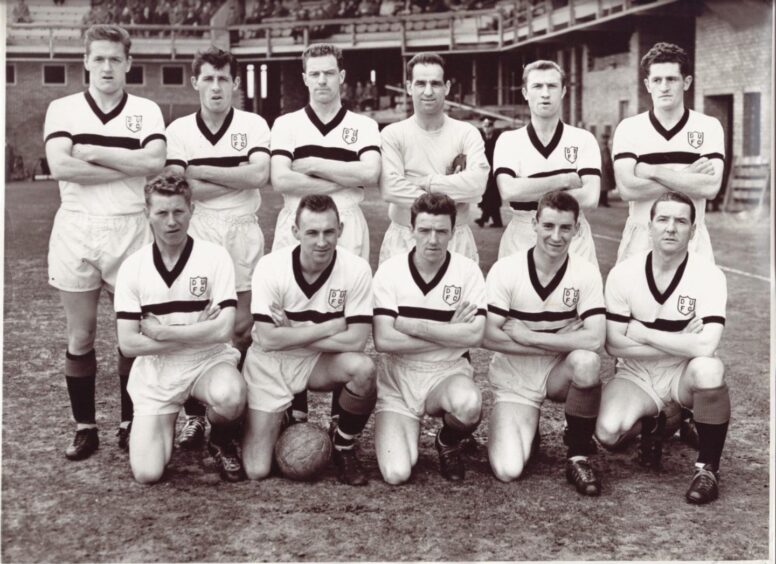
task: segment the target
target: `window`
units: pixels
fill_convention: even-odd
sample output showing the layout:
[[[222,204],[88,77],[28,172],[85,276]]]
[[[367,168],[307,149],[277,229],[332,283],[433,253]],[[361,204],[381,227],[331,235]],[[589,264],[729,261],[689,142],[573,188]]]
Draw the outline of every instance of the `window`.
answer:
[[[126,85],[144,85],[144,66],[132,66],[126,76]],[[89,80],[90,74],[88,70],[84,69],[84,84],[87,85],[89,84]]]
[[[14,64],[6,64],[6,85],[15,85],[16,83],[15,72],[16,68]]]
[[[761,119],[761,93],[744,93],[744,101],[743,148],[744,156],[760,156]]]
[[[184,85],[184,71],[182,66],[162,66],[162,84],[167,86],[178,85]]]
[[[43,65],[43,85],[66,85],[66,69],[65,65]]]

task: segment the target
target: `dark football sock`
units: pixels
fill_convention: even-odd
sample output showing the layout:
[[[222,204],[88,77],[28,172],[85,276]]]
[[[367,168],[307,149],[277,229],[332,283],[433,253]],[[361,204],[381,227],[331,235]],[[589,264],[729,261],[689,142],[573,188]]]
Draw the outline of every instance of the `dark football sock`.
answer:
[[[463,439],[471,435],[478,425],[479,420],[472,425],[467,425],[450,413],[446,413],[442,416],[443,425],[439,433],[439,439],[442,444],[446,446],[455,446]]]
[[[339,384],[332,392],[331,409],[330,413],[332,418],[335,418],[339,416],[341,411],[339,405],[339,396],[341,392],[345,385]],[[306,396],[305,401],[306,403]]]
[[[376,403],[376,395],[370,396],[361,396],[349,390],[347,386],[343,386],[337,397],[339,416],[337,429],[334,438],[334,447],[339,450],[344,450],[353,447],[355,440],[366,425]]]
[[[92,350],[82,355],[76,355],[66,352],[65,369],[65,375],[73,416],[77,423],[92,425],[96,423],[95,410],[95,385],[97,365],[95,351]]]
[[[191,395],[184,403],[184,410],[187,416],[193,417],[194,416],[204,417],[206,414],[206,406],[198,400]]]
[[[308,395],[307,390],[303,390],[293,395],[291,407],[291,413],[293,418],[298,421],[307,421],[309,412],[308,401]]]
[[[567,456],[570,458],[574,456],[587,456],[591,454],[590,449],[591,442],[595,427],[600,404],[602,385],[585,388],[579,388],[573,382],[569,389],[565,405],[565,414],[568,427],[568,451]]]
[[[121,419],[119,420],[123,423],[131,421],[133,416],[133,403],[127,389],[130,371],[135,359],[134,358],[126,357],[122,354],[120,349],[118,349],[118,374],[120,382]]]
[[[726,437],[730,416],[730,400],[728,388],[725,384],[717,388],[698,390],[693,393],[694,417],[699,439],[699,453],[697,462],[701,464],[711,464],[715,470],[719,469],[719,464]]]
[[[215,444],[223,446],[230,442],[232,440],[236,440],[239,434],[240,426],[240,419],[234,421],[230,421],[225,423],[215,423],[211,420],[211,424],[210,441]]]

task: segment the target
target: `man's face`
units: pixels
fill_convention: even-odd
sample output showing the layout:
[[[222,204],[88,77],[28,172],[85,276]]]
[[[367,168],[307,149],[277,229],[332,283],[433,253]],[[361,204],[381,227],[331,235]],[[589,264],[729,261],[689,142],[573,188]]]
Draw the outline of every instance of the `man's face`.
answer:
[[[572,211],[562,211],[549,207],[543,207],[538,216],[533,219],[533,226],[537,236],[536,249],[551,258],[561,258],[567,254],[571,240],[577,231],[578,223]]]
[[[566,88],[562,84],[561,73],[554,69],[531,70],[527,77],[526,83],[522,89],[522,93],[528,104],[532,115],[545,118],[559,116],[561,111],[561,102],[566,93]]]
[[[692,76],[682,77],[679,63],[653,63],[649,69],[649,75],[644,81],[646,87],[652,98],[653,108],[668,111],[682,107],[684,98],[684,92],[688,90],[692,82]]]
[[[323,268],[329,264],[333,257],[342,228],[342,224],[338,222],[337,216],[333,209],[322,212],[314,212],[304,208],[299,216],[298,223],[292,226],[293,235],[301,244],[301,254],[307,263]]]
[[[407,92],[412,96],[414,113],[431,116],[441,114],[444,109],[444,100],[450,89],[450,81],[445,82],[443,68],[436,64],[418,64],[413,67],[411,80],[407,82]]]
[[[415,219],[415,225],[411,232],[416,245],[416,254],[429,262],[435,263],[443,261],[446,255],[447,248],[452,236],[452,223],[449,215],[430,214],[425,212],[420,212]]]
[[[193,209],[182,195],[167,196],[155,193],[150,196],[149,202],[146,206],[145,212],[157,244],[163,244],[171,247],[183,244],[185,242]]]
[[[326,55],[319,57],[310,57],[306,62],[306,69],[303,75],[303,80],[309,91],[310,100],[323,104],[328,104],[340,99],[340,86],[345,82],[345,71],[338,69],[336,56],[332,55]]]
[[[488,120],[482,122],[482,129],[484,134],[486,138],[490,138],[492,135],[494,131],[494,127],[492,123]]]
[[[90,72],[89,79],[90,85],[103,94],[110,95],[123,90],[126,82],[126,75],[131,65],[131,58],[125,54],[123,45],[118,42],[103,40],[96,40],[90,44],[88,53],[84,55],[84,66]]]
[[[691,221],[691,211],[689,206],[685,203],[673,201],[662,201],[657,204],[654,216],[649,225],[650,236],[653,242],[653,247],[669,254],[678,253],[684,254],[695,231],[695,227]]]
[[[210,63],[204,63],[201,68],[198,76],[191,78],[192,86],[199,94],[201,107],[212,113],[220,114],[228,111],[231,106],[233,93],[239,87],[240,81],[239,77],[232,79],[228,65],[218,69],[214,68]]]

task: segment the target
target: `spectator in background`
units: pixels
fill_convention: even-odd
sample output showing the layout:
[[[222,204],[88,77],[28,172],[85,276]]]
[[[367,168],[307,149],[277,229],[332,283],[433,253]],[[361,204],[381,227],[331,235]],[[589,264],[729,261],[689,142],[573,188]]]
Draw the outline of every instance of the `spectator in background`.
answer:
[[[14,7],[12,13],[13,23],[30,23],[33,21],[30,14],[29,8],[25,1],[26,0],[18,0],[17,4]]]
[[[186,15],[184,8],[179,2],[174,2],[171,9],[169,13],[169,20],[171,26],[178,26],[183,25]]]
[[[611,128],[606,126],[602,134],[600,146],[602,169],[602,174],[599,203],[599,206],[605,207],[609,207],[608,198],[608,191],[615,189],[615,183],[613,163],[611,155],[611,148],[610,144],[611,132]]]
[[[384,0],[380,3],[379,12],[379,16],[391,16],[395,15],[399,8],[399,4],[394,0]]]
[[[362,109],[370,111],[376,109],[377,105],[377,90],[376,86],[372,81],[368,81],[365,86],[363,94]]]
[[[499,228],[503,227],[500,209],[502,202],[495,179],[493,164],[493,154],[498,134],[495,129],[493,121],[489,117],[484,117],[481,122],[481,132],[485,148],[485,154],[490,166],[490,171],[485,191],[479,206],[482,210],[482,216],[474,222],[483,227],[491,220],[490,226]]]

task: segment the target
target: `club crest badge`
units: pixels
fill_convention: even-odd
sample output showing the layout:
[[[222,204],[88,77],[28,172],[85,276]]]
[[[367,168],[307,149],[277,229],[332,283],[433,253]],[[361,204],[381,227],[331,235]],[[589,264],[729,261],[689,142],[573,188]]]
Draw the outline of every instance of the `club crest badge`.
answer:
[[[700,131],[690,131],[687,133],[688,137],[688,142],[690,146],[696,149],[700,148],[704,141],[704,132]]]
[[[579,297],[579,290],[572,288],[564,288],[563,295],[563,300],[564,304],[568,307],[574,307],[578,303]]]
[[[342,135],[343,140],[348,144],[352,144],[356,142],[358,138],[358,129],[352,128],[343,128]]]
[[[247,145],[247,134],[243,133],[235,133],[231,135],[231,144],[234,149],[238,151],[242,151]]]
[[[328,302],[331,307],[335,309],[340,309],[344,306],[347,290],[339,290],[333,289],[329,291]]]
[[[564,155],[567,161],[572,164],[576,162],[578,154],[578,146],[570,146],[564,148]]]
[[[677,306],[678,310],[681,314],[686,316],[691,314],[695,312],[696,299],[688,296],[682,296],[680,295],[677,302]]]
[[[446,285],[443,290],[443,298],[444,302],[450,306],[454,306],[460,301],[462,289],[460,286]]]
[[[190,293],[196,297],[202,297],[207,290],[207,277],[190,277]]]
[[[128,115],[125,119],[126,126],[131,132],[135,133],[139,132],[142,128],[142,115]]]

